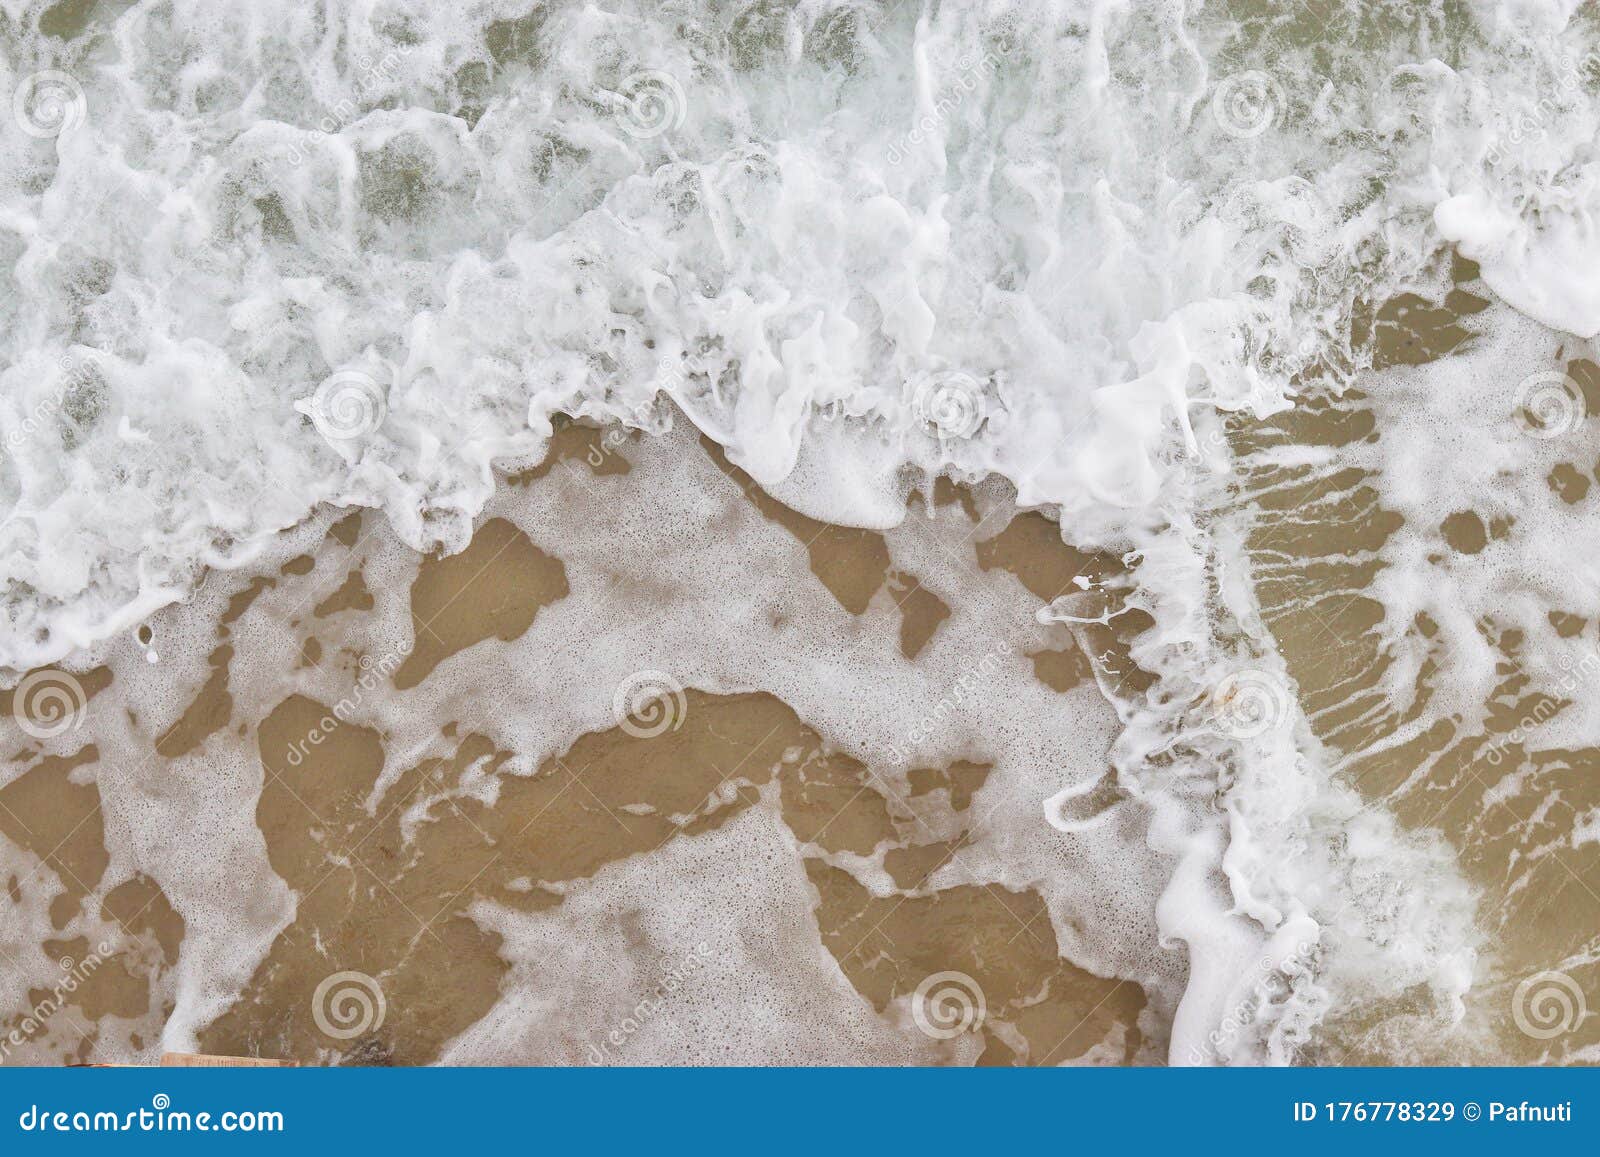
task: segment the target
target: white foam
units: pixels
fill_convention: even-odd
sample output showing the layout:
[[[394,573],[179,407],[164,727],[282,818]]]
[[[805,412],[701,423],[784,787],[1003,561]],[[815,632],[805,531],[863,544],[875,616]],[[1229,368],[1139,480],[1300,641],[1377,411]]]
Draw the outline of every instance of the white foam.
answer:
[[[197,658],[163,642],[160,665],[113,640],[155,610],[183,598],[205,566],[238,568],[323,502],[380,508],[410,547],[459,549],[494,494],[493,465],[537,461],[558,410],[662,430],[664,393],[763,484],[815,518],[892,526],[908,473],[1004,474],[1025,504],[1054,506],[1074,541],[1138,552],[1139,602],[1157,621],[1137,653],[1164,681],[1148,702],[1119,703],[1118,771],[1145,811],[1114,839],[1040,830],[1043,801],[1086,783],[1085,747],[1051,732],[1062,704],[1022,679],[994,704],[995,794],[1009,818],[973,852],[995,877],[1046,890],[1062,941],[1088,967],[1137,978],[1176,1021],[1173,1047],[1207,1048],[1247,958],[1358,896],[1336,870],[1283,854],[1314,817],[1353,818],[1304,731],[1260,748],[1208,743],[1187,706],[1242,660],[1282,676],[1235,576],[1217,593],[1207,576],[1238,562],[1237,536],[1208,517],[1217,495],[1198,471],[1211,410],[1282,408],[1306,367],[1360,368],[1345,335],[1358,304],[1441,283],[1446,241],[1482,258],[1488,282],[1518,309],[1579,334],[1594,333],[1600,308],[1582,275],[1595,196],[1584,153],[1596,135],[1586,39],[1566,4],[1406,10],[1365,3],[1332,10],[1315,45],[1203,13],[1101,3],[941,5],[936,13],[803,4],[780,30],[676,4],[553,5],[528,27],[535,50],[489,60],[485,24],[523,14],[497,4],[462,12],[420,2],[238,9],[180,0],[121,13],[95,49],[65,55],[83,103],[60,136],[0,135],[0,241],[15,291],[0,301],[0,412],[9,451],[0,474],[0,668],[105,657],[149,713],[127,751],[181,707]],[[886,667],[933,693],[963,670],[950,641],[990,632],[962,606],[912,670],[837,608],[766,585],[804,564],[798,546],[749,522],[772,552],[700,569],[685,547],[623,503],[603,542],[571,534],[575,598],[541,615],[539,637],[576,638],[585,559],[665,556],[718,600],[647,624],[612,620],[595,655],[563,672],[548,716],[504,724],[505,740],[531,759],[608,720],[592,690],[655,658],[704,688],[772,688],[842,747],[879,750],[918,725],[917,696],[878,687]],[[143,817],[206,814],[218,833],[192,863],[144,846],[192,927],[173,1034],[181,1037],[218,1008],[254,959],[226,930],[222,889],[233,873],[259,874],[249,924],[262,932],[289,918],[286,898],[269,884],[250,812],[254,770],[242,755],[202,784],[179,767],[176,795],[124,767],[101,775],[119,847],[143,839]],[[1471,947],[1452,901],[1425,934],[1349,966],[1380,988],[1423,978],[1452,991]],[[1454,898],[1436,848],[1376,824],[1363,856],[1418,870]],[[6,92],[63,60],[60,45],[20,32],[0,67]],[[1488,677],[1464,614],[1439,605],[1465,697]],[[688,465],[659,482],[693,516],[718,478]],[[400,753],[434,743],[402,708],[372,710]],[[1066,915],[1127,908],[1128,938],[1092,940]],[[241,701],[268,708],[290,665],[241,674]],[[1000,609],[1022,638],[1051,630],[1019,594]],[[929,758],[975,753],[972,735],[956,727],[927,740]],[[1391,471],[1399,504],[1437,505],[1403,470]],[[358,420],[341,431],[319,400],[338,389]],[[1391,577],[1384,598],[1413,609],[1428,597]],[[464,707],[474,686],[448,663],[440,681]],[[1129,865],[1130,830],[1143,824],[1156,853]],[[391,643],[406,627],[389,593],[378,617]],[[1174,770],[1161,760],[1179,739],[1197,744],[1192,763]],[[1064,859],[1107,880],[1060,879]],[[1254,1040],[1229,1047],[1240,1056],[1280,1055]],[[896,558],[920,549],[902,526]],[[719,579],[752,567],[746,590]]]
[[[1354,305],[1419,277],[1439,246],[1432,210],[1482,183],[1484,93],[1550,122],[1547,138],[1573,141],[1534,88],[1505,91],[1552,29],[1496,14],[1481,53],[1465,28],[1456,73],[1402,38],[1339,62],[1344,102],[1293,70],[1310,46],[1270,40],[1274,71],[1225,75],[1205,58],[1235,28],[1208,13],[1187,25],[1105,4],[945,6],[935,15],[807,5],[784,34],[745,23],[706,43],[678,38],[692,5],[540,8],[524,57],[488,60],[483,13],[449,14],[419,2],[347,9],[334,48],[309,7],[288,7],[276,23],[190,1],[116,16],[104,55],[71,62],[84,112],[59,138],[7,136],[1,201],[17,291],[4,302],[2,421],[21,436],[0,483],[8,500],[0,665],[23,670],[122,629],[185,590],[201,562],[236,563],[322,500],[380,506],[414,547],[459,546],[490,491],[490,462],[537,459],[554,410],[655,425],[651,397],[665,391],[757,478],[818,517],[886,519],[881,479],[899,463],[1006,474],[1027,501],[1062,504],[1081,535],[1113,536],[1158,500],[1162,481],[1193,448],[1186,425],[1195,406],[1274,408],[1303,364],[1344,352],[1335,336]],[[816,411],[872,423],[884,448],[826,484],[801,450]],[[361,381],[373,428],[330,439],[305,413],[328,381]],[[1507,177],[1486,194],[1506,221],[1519,174],[1548,175],[1557,146],[1506,160]],[[1257,86],[1265,124],[1229,119],[1238,76]],[[649,83],[667,114],[661,133],[619,95]],[[31,39],[3,77],[10,91],[52,48]],[[1396,69],[1377,109],[1348,103],[1357,78],[1381,86]],[[488,76],[480,92],[454,71],[470,59]],[[1360,5],[1332,20],[1362,24]]]
[[[1592,272],[1600,261],[1600,236],[1596,236],[1595,223],[1583,209],[1580,219],[1562,212],[1545,221],[1529,223],[1490,203],[1482,193],[1467,193],[1440,202],[1434,215],[1442,237],[1455,243],[1463,255],[1481,263],[1484,282],[1505,302],[1548,326],[1589,340],[1600,333],[1600,292]]]
[[[444,1064],[504,1063],[509,1058],[536,1063],[583,1065],[930,1064],[952,1056],[971,1063],[978,1046],[971,1036],[945,1051],[917,1031],[906,1032],[879,1014],[852,986],[813,934],[812,895],[795,842],[773,812],[758,808],[703,836],[673,841],[649,860],[637,857],[607,867],[568,891],[559,909],[528,916],[480,902],[473,919],[506,938],[504,954],[514,964],[499,1004],[445,1049]]]

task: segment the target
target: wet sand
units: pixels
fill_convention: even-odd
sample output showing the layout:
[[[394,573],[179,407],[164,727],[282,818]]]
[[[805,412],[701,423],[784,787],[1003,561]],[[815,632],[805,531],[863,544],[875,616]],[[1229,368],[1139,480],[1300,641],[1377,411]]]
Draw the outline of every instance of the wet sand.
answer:
[[[272,871],[294,894],[293,912],[229,1007],[199,1029],[198,1046],[209,1053],[340,1063],[409,1064],[475,1059],[547,1064],[629,1063],[638,1008],[549,1036],[451,1057],[453,1039],[499,1035],[510,1008],[540,999],[476,904],[532,915],[561,909],[573,884],[688,844],[728,880],[772,868],[711,852],[707,835],[756,823],[783,835],[784,868],[811,898],[798,909],[740,930],[838,972],[825,978],[880,1023],[837,1059],[998,1064],[1149,1063],[1160,1056],[1139,1025],[1145,999],[1139,984],[1095,975],[1067,960],[1039,892],[951,878],[982,817],[974,803],[992,769],[980,761],[902,768],[875,766],[833,748],[793,709],[771,693],[714,694],[688,687],[659,734],[640,724],[592,731],[535,768],[518,767],[465,711],[440,728],[441,755],[418,760],[379,784],[397,758],[378,731],[350,721],[324,685],[372,699],[423,687],[449,658],[519,638],[570,593],[557,533],[540,535],[546,550],[507,517],[485,517],[464,553],[420,560],[405,592],[416,643],[403,655],[364,652],[359,632],[386,580],[369,563],[377,551],[401,551],[380,516],[328,512],[321,542],[267,572],[208,575],[227,592],[200,686],[177,720],[155,736],[148,775],[185,774],[200,752],[234,751],[261,767],[253,813]],[[118,883],[101,818],[97,747],[87,743],[68,759],[15,750],[0,795],[0,833],[38,863],[9,877],[13,914],[47,903],[53,928],[96,928],[106,958],[41,1029],[25,1022],[49,990],[12,993],[6,1023],[28,1037],[14,1061],[151,1061],[185,950],[185,926],[156,881],[142,875]],[[934,639],[952,610],[919,576],[894,567],[883,534],[816,522],[772,500],[706,441],[703,452],[761,514],[803,544],[810,569],[790,581],[819,584],[851,616],[865,616],[911,659]],[[940,481],[932,497],[958,529],[943,546],[991,583],[1019,584],[1042,606],[1084,573],[1111,574],[1119,564],[1074,552],[1041,514],[1012,512],[991,492],[983,515],[972,491]],[[627,472],[626,440],[575,423],[559,432],[549,462],[504,483],[512,508],[517,495]],[[291,636],[298,669],[282,674],[285,696],[259,718],[234,699],[231,676],[246,628]],[[964,1023],[921,1031],[905,1015],[919,984],[949,972],[976,982],[983,1006]],[[1015,658],[1058,693],[1093,694],[1091,659],[1062,631],[1051,646]],[[637,915],[612,913],[641,977],[686,950],[652,941]],[[1137,676],[1124,642],[1143,625],[1135,615],[1092,633],[1106,678]],[[327,980],[360,973],[383,1008],[328,1005]],[[720,1042],[683,1033],[682,1060],[716,1064]],[[49,955],[80,960],[96,950],[86,936],[45,940]],[[82,675],[91,720],[111,672]],[[158,615],[153,646],[170,642]],[[1114,805],[1111,788],[1085,807]],[[363,1030],[346,1037],[341,1011]]]
[[[1572,691],[1536,685],[1523,665],[1523,650],[1538,644],[1486,621],[1480,626],[1500,654],[1499,675],[1485,730],[1474,729],[1432,706],[1441,664],[1430,655],[1438,626],[1421,616],[1400,648],[1384,645],[1384,606],[1370,591],[1383,564],[1375,554],[1405,523],[1381,502],[1382,479],[1361,471],[1258,466],[1244,471],[1237,493],[1261,514],[1248,544],[1266,622],[1285,660],[1314,733],[1341,762],[1341,774],[1373,805],[1389,809],[1411,830],[1440,832],[1480,895],[1481,973],[1468,997],[1464,1031],[1445,1032],[1453,1010],[1436,1008],[1426,992],[1331,1019],[1307,1059],[1320,1064],[1384,1064],[1403,1046],[1416,1063],[1559,1063],[1600,1042],[1600,1018],[1582,1015],[1582,996],[1564,1011],[1548,1006],[1549,1026],[1516,1024],[1518,1006],[1531,1015],[1518,986],[1548,970],[1558,971],[1586,993],[1600,991],[1594,929],[1600,926],[1600,845],[1575,836],[1583,816],[1600,804],[1600,748],[1542,749],[1527,720],[1553,718]],[[1389,303],[1373,319],[1377,367],[1426,364],[1446,358],[1472,338],[1462,323],[1489,303],[1474,265],[1459,261],[1456,290],[1437,306],[1415,297]],[[1346,446],[1386,437],[1360,389],[1339,397],[1317,396],[1281,419],[1236,429],[1235,450],[1242,455],[1284,445]],[[1463,493],[1460,508],[1438,525],[1434,566],[1469,567],[1488,541],[1509,538],[1513,522],[1473,511],[1471,503],[1491,496]],[[1388,668],[1420,653],[1415,703],[1403,713],[1378,685]],[[1582,501],[1593,470],[1593,460],[1559,466],[1550,479],[1550,502]],[[1576,359],[1562,368],[1584,386],[1588,416],[1600,415],[1600,367]],[[1594,616],[1551,609],[1550,625],[1563,636],[1597,634]],[[1417,733],[1405,742],[1390,743],[1408,727]]]
[[[190,775],[224,753],[260,770],[248,815],[293,912],[256,947],[253,966],[194,1034],[204,1051],[335,1064],[712,1062],[796,1060],[784,1051],[728,1047],[728,1030],[684,995],[724,952],[764,954],[786,990],[777,1019],[826,1006],[823,1056],[848,1063],[1158,1063],[1165,1058],[1164,1017],[1138,982],[1086,969],[1058,934],[1059,902],[1036,887],[996,884],[974,853],[993,767],[980,757],[909,767],[845,752],[778,695],[685,688],[642,706],[667,713],[587,731],[535,766],[490,737],[495,710],[544,711],[561,698],[500,700],[492,656],[578,596],[562,552],[562,520],[608,517],[585,499],[586,478],[628,485],[637,438],[568,423],[542,466],[508,478],[464,553],[410,560],[380,517],[324,511],[301,552],[261,571],[208,575],[218,614],[181,713],[151,735],[140,776]],[[1560,1062],[1600,1042],[1600,1018],[1548,1037],[1514,1024],[1514,996],[1524,979],[1557,968],[1594,990],[1593,928],[1600,924],[1600,843],[1572,837],[1583,815],[1600,806],[1600,748],[1544,750],[1522,724],[1560,711],[1561,694],[1533,683],[1518,661],[1525,639],[1497,636],[1503,675],[1483,734],[1432,708],[1431,623],[1418,619],[1399,650],[1382,642],[1378,550],[1403,526],[1368,473],[1267,463],[1262,452],[1286,446],[1350,447],[1386,436],[1361,389],[1335,396],[1312,389],[1301,407],[1272,421],[1230,424],[1238,507],[1254,519],[1247,545],[1266,624],[1285,659],[1313,733],[1369,803],[1447,841],[1479,895],[1483,956],[1460,1029],[1426,993],[1337,1012],[1302,1053],[1314,1064]],[[8,991],[4,1023],[26,1039],[6,1061],[147,1061],[158,1055],[187,945],[184,919],[134,853],[112,854],[97,782],[106,769],[94,741],[52,753],[14,741],[0,791],[0,833],[21,855],[7,879],[12,953],[36,947],[76,981],[58,1016],[34,1017],[50,988]],[[705,440],[681,442],[804,552],[785,582],[810,587],[910,661],[935,642],[966,601],[1003,597],[1037,610],[1088,579],[1108,618],[1075,638],[1055,625],[1015,657],[1045,689],[1087,705],[1106,687],[1148,689],[1127,644],[1149,621],[1097,585],[1124,572],[1118,559],[1075,551],[1041,513],[1015,511],[1003,485],[938,483],[911,511],[935,564],[918,572],[878,532],[823,524],[777,502]],[[1463,262],[1457,292],[1439,307],[1414,298],[1389,303],[1371,319],[1380,364],[1425,365],[1462,346],[1483,291]],[[396,750],[381,729],[345,721],[341,694],[368,707],[417,689],[447,718],[425,755]],[[1439,566],[1461,566],[1512,526],[1463,504],[1437,528]],[[725,907],[759,895],[759,915],[734,910],[707,940],[663,935],[651,904],[683,905],[688,892]],[[287,640],[294,659],[259,706],[236,701],[235,665],[268,635]],[[918,1022],[919,992],[948,973],[976,986],[982,1007],[954,1002],[951,1026]],[[140,710],[103,668],[77,674],[87,717]],[[403,600],[415,645],[374,653],[367,625]],[[1416,702],[1403,714],[1378,685],[1392,664],[1420,653]],[[1551,502],[1589,502],[1594,463],[1574,460],[1550,476]],[[1121,791],[1111,774],[1072,801],[1079,821],[1118,815]],[[671,600],[673,578],[619,565],[613,581]],[[609,984],[594,1013],[564,1019],[539,1011]],[[1549,617],[1562,637],[1596,632],[1593,616],[1571,607]],[[1577,360],[1566,367],[1600,414],[1600,369]],[[1512,793],[1483,759],[1490,745],[1524,768]],[[228,900],[259,919],[279,901],[255,886]],[[351,973],[361,978],[344,1005],[329,1006],[327,984]],[[544,944],[543,965],[509,943],[518,936]],[[594,639],[606,635],[605,607],[592,607]],[[171,637],[157,615],[153,647]]]

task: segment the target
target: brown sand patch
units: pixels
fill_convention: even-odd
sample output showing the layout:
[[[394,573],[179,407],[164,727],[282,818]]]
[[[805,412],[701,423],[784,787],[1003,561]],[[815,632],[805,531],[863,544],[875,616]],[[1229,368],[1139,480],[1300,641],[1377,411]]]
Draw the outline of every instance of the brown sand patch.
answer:
[[[356,511],[333,523],[329,530],[329,537],[346,548],[352,548],[358,541],[363,520],[362,512]]]
[[[1070,691],[1093,677],[1093,668],[1087,656],[1077,647],[1058,650],[1046,650],[1031,652],[1027,656],[1032,663],[1035,676],[1043,683],[1055,690],[1064,693]]]
[[[959,506],[967,516],[970,521],[976,524],[981,522],[981,516],[976,501],[970,488],[959,485],[947,477],[942,476],[934,480],[933,499],[935,507]]]
[[[890,553],[883,535],[875,531],[826,524],[789,508],[767,494],[747,474],[729,461],[722,447],[707,437],[701,436],[700,445],[723,472],[728,475],[763,516],[787,530],[808,550],[811,571],[849,613],[863,614],[875,593],[884,586],[890,565]]]
[[[870,855],[880,843],[893,840],[897,832],[884,797],[871,786],[868,766],[844,754],[813,751],[784,774],[782,786],[783,817],[801,842],[814,843],[827,850]]]
[[[177,722],[158,738],[155,745],[157,753],[166,758],[174,758],[185,755],[196,749],[209,736],[226,727],[231,717],[234,702],[228,688],[230,663],[234,653],[232,645],[224,644],[214,649],[209,658],[211,672],[194,699]]]
[[[1148,690],[1154,678],[1137,667],[1128,651],[1132,640],[1155,624],[1146,612],[1123,605],[1120,590],[1127,572],[1120,559],[1106,553],[1084,553],[1062,540],[1059,526],[1035,511],[1018,513],[1000,533],[975,545],[977,560],[984,570],[1000,568],[1014,575],[1031,593],[1047,603],[1065,595],[1075,595],[1083,605],[1079,612],[1085,619],[1100,615],[1105,620],[1080,626],[1082,643],[1120,694]],[[1088,580],[1089,588],[1084,590],[1078,580]]]
[[[875,898],[847,872],[810,859],[806,868],[819,897],[819,918],[825,943],[854,986],[881,1011],[937,973],[955,971],[971,978],[982,993],[987,1012],[981,1028],[986,1047],[980,1064],[1055,1064],[1078,1057],[1108,1037],[1119,1024],[1128,1034],[1124,1060],[1131,1060],[1137,1046],[1136,1017],[1145,1000],[1138,985],[1095,977],[1062,959],[1041,897],[1035,892],[1017,892],[993,886],[958,886],[924,896]]]
[[[1587,625],[1588,620],[1580,615],[1557,611],[1550,611],[1547,617],[1559,637],[1569,638],[1581,635]]]
[[[1487,299],[1457,288],[1440,305],[1416,294],[1406,293],[1384,302],[1377,313],[1370,338],[1382,352],[1379,359],[1382,365],[1419,365],[1434,361],[1460,349],[1472,339],[1472,333],[1460,324],[1461,318],[1480,312],[1490,304]]]
[[[468,547],[454,556],[431,557],[423,561],[410,595],[416,647],[396,673],[395,686],[402,690],[418,685],[446,658],[488,638],[515,639],[527,630],[540,608],[566,596],[569,590],[563,564],[534,545],[520,529],[505,519],[491,519],[480,526]]]
[[[102,917],[117,923],[126,934],[137,937],[148,935],[159,945],[163,959],[169,965],[176,965],[185,929],[185,921],[173,908],[160,886],[153,880],[141,874],[137,874],[106,893],[101,903]]]
[[[959,838],[890,849],[884,855],[884,867],[901,891],[911,892],[921,890],[933,874],[954,860],[960,851],[970,843],[969,835],[965,833]]]
[[[343,611],[369,611],[376,605],[359,567],[349,571],[343,584],[334,592],[315,606],[313,612],[315,617],[327,617]]]
[[[973,795],[984,786],[992,770],[992,766],[959,759],[947,768],[914,768],[908,774],[911,798],[916,798],[941,789],[947,792],[948,800],[953,811],[965,811],[970,805]]]
[[[916,657],[951,613],[950,607],[940,597],[924,586],[915,576],[897,571],[890,574],[889,581],[890,588],[901,613],[900,647],[902,652],[908,659]]]
[[[1090,791],[1071,797],[1059,806],[1059,814],[1062,819],[1076,823],[1086,823],[1114,807],[1127,798],[1127,793],[1118,783],[1114,773],[1109,769]]]
[[[254,576],[243,589],[232,596],[218,626],[218,637],[225,638],[230,634],[230,625],[243,616],[263,593],[276,585],[276,580],[267,576]]]
[[[1479,516],[1473,511],[1460,511],[1447,516],[1440,525],[1440,531],[1451,548],[1461,554],[1478,554],[1488,545],[1487,529]]]
[[[1550,488],[1568,505],[1577,504],[1587,497],[1591,484],[1588,476],[1571,463],[1560,463],[1553,468],[1547,479]]]
[[[597,476],[625,475],[631,471],[631,465],[621,450],[636,441],[640,435],[623,431],[614,427],[600,427],[578,421],[557,413],[552,419],[554,433],[549,441],[546,458],[536,466],[511,476],[506,481],[513,486],[526,486],[545,478],[560,466],[571,473],[571,463],[582,462]]]
[[[63,929],[78,912],[82,900],[98,885],[111,859],[105,846],[99,791],[94,782],[76,783],[70,778],[74,769],[94,763],[99,757],[98,749],[91,745],[68,757],[49,756],[0,790],[0,834],[39,858],[58,878],[65,891],[50,904],[53,927]]]

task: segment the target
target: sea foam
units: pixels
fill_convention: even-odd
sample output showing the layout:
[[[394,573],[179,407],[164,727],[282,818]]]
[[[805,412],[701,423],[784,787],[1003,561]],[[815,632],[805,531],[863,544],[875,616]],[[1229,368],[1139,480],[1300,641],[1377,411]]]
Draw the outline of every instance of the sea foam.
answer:
[[[1218,412],[1282,410],[1308,377],[1348,381],[1368,356],[1350,334],[1360,310],[1404,290],[1441,291],[1454,243],[1512,307],[1583,337],[1600,327],[1581,259],[1592,248],[1593,28],[1566,5],[1352,3],[1316,19],[1243,4],[1200,10],[1079,2],[878,6],[864,3],[577,5],[366,3],[238,7],[179,0],[98,16],[69,38],[8,23],[0,69],[16,115],[0,138],[0,248],[11,278],[1,309],[0,663],[15,675],[47,662],[93,663],[120,632],[188,594],[203,568],[244,566],[323,503],[377,507],[412,548],[459,550],[496,489],[496,472],[539,461],[558,412],[663,433],[677,410],[787,504],[828,521],[885,528],[900,520],[910,478],[1005,476],[1023,505],[1052,507],[1072,542],[1128,553],[1138,604],[1155,622],[1137,650],[1159,689],[1118,709],[1117,771],[1154,815],[1150,845],[1178,866],[1157,911],[1162,935],[1190,953],[1172,1055],[1217,1054],[1207,1034],[1243,1001],[1241,963],[1310,939],[1381,874],[1450,882],[1433,845],[1371,820],[1350,864],[1315,863],[1306,825],[1355,823],[1355,808],[1304,731],[1245,748],[1209,733],[1190,706],[1240,667],[1278,671],[1220,502]],[[1407,902],[1426,928],[1368,971],[1459,995],[1474,947],[1461,903],[1425,910],[1413,889]],[[1308,985],[1282,1014],[1283,1040],[1229,1042],[1221,1059],[1279,1058],[1325,998]],[[786,687],[822,717],[826,701]]]

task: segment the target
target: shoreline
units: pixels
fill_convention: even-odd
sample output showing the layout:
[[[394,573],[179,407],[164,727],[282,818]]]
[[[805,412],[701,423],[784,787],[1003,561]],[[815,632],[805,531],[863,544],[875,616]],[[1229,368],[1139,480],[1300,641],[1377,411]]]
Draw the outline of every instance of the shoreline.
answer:
[[[114,704],[141,718],[121,739],[146,753],[137,793],[226,762],[254,814],[231,819],[245,843],[262,838],[271,873],[239,872],[229,917],[255,928],[268,947],[219,934],[221,911],[153,883],[144,908],[168,908],[183,931],[154,953],[139,909],[118,937],[137,944],[118,1008],[127,1016],[143,979],[152,1011],[173,1000],[195,1029],[161,1039],[151,1010],[137,1036],[145,1052],[159,1048],[369,1063],[494,1060],[493,1043],[528,1031],[497,991],[523,974],[517,943],[592,890],[619,887],[672,845],[721,841],[756,862],[788,863],[763,888],[796,928],[813,928],[794,952],[835,1029],[812,1042],[838,1062],[961,1059],[1000,1063],[1088,1056],[1148,1062],[1140,985],[1103,980],[1067,962],[1043,893],[987,875],[976,825],[994,763],[917,759],[841,750],[769,692],[705,690],[689,679],[642,686],[620,720],[569,723],[546,758],[494,736],[495,712],[474,704],[475,683],[567,603],[623,585],[614,573],[587,587],[537,511],[512,521],[521,500],[548,489],[543,516],[594,496],[586,488],[631,469],[614,444],[598,463],[589,455],[606,432],[578,426],[544,465],[502,485],[465,553],[420,559],[392,539],[380,516],[324,513],[281,538],[264,566],[208,577],[194,600],[152,617],[151,665],[131,639],[83,703],[92,724]],[[819,524],[775,503],[686,431],[674,447],[629,445],[668,473],[690,467],[724,479],[740,525],[727,549],[754,533],[774,563],[770,596],[828,620],[840,657],[902,664],[944,646],[957,682],[968,661],[944,636],[983,628],[979,614],[958,597],[965,583],[1013,585],[999,598],[1022,609],[1042,582],[1063,586],[1084,563],[1038,515],[995,514],[987,526],[971,493],[940,486],[941,546],[919,526],[885,534]],[[1051,646],[989,647],[1037,697],[1094,694],[1070,635],[1017,618],[1017,630]],[[310,995],[335,962],[374,981],[386,1007],[384,1023],[345,1041],[306,1016]],[[920,979],[953,970],[972,977],[983,1002],[982,1023],[950,1036],[921,1031],[908,1010]],[[52,775],[80,818],[128,790],[105,776],[115,740],[77,764],[98,786],[80,787],[47,755],[0,789],[0,803]],[[138,852],[118,847],[109,821],[104,852],[88,846],[70,866],[55,852],[47,865],[84,882],[67,932],[93,923],[94,900]],[[383,716],[434,688],[438,727],[388,734]],[[217,997],[183,984],[183,954],[195,950],[215,961]],[[192,690],[147,718],[140,694],[169,673]],[[511,1059],[582,1063],[581,1033],[567,1052],[547,1041]],[[522,848],[522,830],[548,809],[550,851]],[[629,576],[655,614],[675,590],[649,591],[662,574]],[[984,698],[979,687],[944,734],[972,728]],[[923,946],[886,973],[882,954],[898,943]],[[276,632],[275,654],[250,671],[252,649]],[[976,956],[968,937],[992,924],[997,943]],[[578,610],[570,637],[604,645]],[[668,1047],[628,1033],[632,1056]],[[741,960],[737,970],[783,972],[779,962]],[[746,754],[725,745],[757,722]],[[596,763],[613,769],[594,781],[570,776]],[[572,940],[611,936],[602,922]],[[690,998],[676,1016],[705,1015]],[[854,942],[871,930],[873,954]]]

